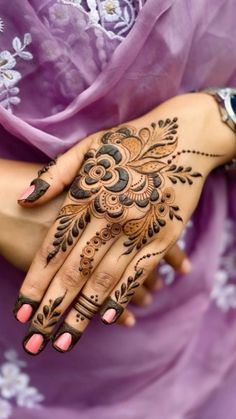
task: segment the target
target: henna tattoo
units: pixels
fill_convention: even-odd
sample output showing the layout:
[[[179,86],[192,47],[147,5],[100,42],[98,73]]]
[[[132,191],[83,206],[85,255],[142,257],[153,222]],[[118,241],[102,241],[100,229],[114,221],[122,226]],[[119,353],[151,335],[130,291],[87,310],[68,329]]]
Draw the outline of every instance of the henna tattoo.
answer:
[[[198,150],[192,150],[186,149],[188,150],[182,149],[184,150],[179,151],[175,154],[171,156],[171,158],[167,160],[167,163],[170,164],[172,163],[172,161],[182,154],[194,154],[199,155],[204,157],[208,157],[215,158],[224,156],[221,154],[208,153],[202,152]]]
[[[83,334],[68,324],[67,323],[63,323],[63,324],[57,332],[52,338],[53,344],[54,349],[55,349],[60,352],[67,352],[71,350],[81,337],[82,335]],[[69,348],[64,351],[55,344],[55,343],[60,336],[65,333],[69,333],[71,336],[71,343],[69,347]]]
[[[44,166],[38,171],[38,177],[39,177],[43,174],[47,172],[48,172],[48,171],[50,168],[51,167],[55,165],[56,165],[57,161],[57,158],[54,159]]]
[[[98,312],[101,307],[101,306],[98,302],[98,295],[92,295],[89,297],[82,293],[81,293],[74,305],[74,309],[78,312],[76,316],[76,320],[77,322],[87,320],[91,320],[94,315]]]
[[[113,225],[108,224],[108,225],[95,235],[91,240],[87,242],[86,246],[84,247],[80,256],[80,265],[79,270],[84,278],[89,277],[93,269],[93,263],[95,254],[101,246],[106,244],[107,242],[120,234],[122,230],[121,226],[118,224],[111,224]]]
[[[172,240],[165,248],[159,251],[151,253],[146,254],[139,258],[134,267],[135,274],[128,277],[126,282],[122,282],[119,288],[115,290],[114,295],[114,299],[109,296],[103,305],[101,311],[102,321],[106,324],[112,324],[116,322],[123,312],[126,306],[135,293],[136,289],[141,285],[140,278],[143,274],[145,268],[139,267],[140,262],[147,258],[148,259],[155,256],[165,253],[169,248],[173,246],[175,240]],[[107,322],[106,317],[103,317],[107,310],[111,309],[115,310],[115,314],[111,321]]]
[[[25,304],[29,304],[32,308],[32,313],[29,319],[27,320],[30,320],[33,316],[34,314],[37,310],[40,304],[40,302],[35,301],[27,297],[22,294],[20,294],[16,301],[13,309],[13,313],[16,319],[17,320],[18,320],[17,316],[16,316],[21,307]]]
[[[55,326],[61,314],[61,310],[58,310],[58,308],[61,304],[63,301],[65,297],[67,292],[61,297],[59,297],[54,300],[54,302],[51,298],[48,305],[44,305],[42,313],[37,314],[37,316],[33,323],[35,325],[40,327],[40,329],[47,329],[52,327]]]
[[[126,283],[124,282],[122,283],[120,289],[115,290],[115,294],[116,302],[119,304],[124,304],[128,303],[129,299],[134,295],[135,291],[136,288],[140,285],[138,281],[137,281],[140,276],[142,275],[143,271],[143,269],[139,269],[135,274],[134,276],[129,276]]]
[[[60,249],[64,252],[66,252],[68,247],[74,245],[74,240],[78,239],[80,233],[84,230],[86,226],[90,221],[90,212],[88,206],[67,205],[61,209],[57,218],[59,222],[54,238],[53,244],[54,248],[47,256],[47,263],[56,256]]]
[[[32,193],[26,198],[22,200],[23,199],[19,199],[19,202],[26,202],[30,203],[34,202],[39,199],[42,195],[44,195],[50,186],[51,185],[47,182],[39,178],[37,178],[33,180],[30,185],[35,187]]]
[[[178,144],[177,132],[178,128],[178,118],[160,120],[156,123],[152,123],[149,127],[142,128],[138,130],[130,126],[123,126],[109,131],[101,136],[99,148],[91,149],[86,153],[82,167],[71,186],[69,194],[70,198],[76,204],[64,206],[62,213],[66,212],[75,207],[73,222],[77,222],[83,216],[84,212],[97,218],[105,218],[109,224],[120,224],[127,239],[124,243],[126,249],[124,254],[129,254],[135,249],[139,249],[146,244],[148,239],[159,232],[166,225],[167,219],[183,222],[179,208],[175,203],[175,196],[174,189],[165,187],[166,179],[174,184],[178,182],[192,185],[193,181],[202,175],[191,168],[171,164],[172,160],[182,153],[195,153],[203,156],[218,157],[215,155],[194,150],[184,150],[174,153]],[[73,228],[71,220],[66,218],[65,223],[66,239],[63,235],[63,228],[59,225],[60,231],[56,233],[53,245],[55,248],[48,257],[48,262],[57,254],[60,249],[65,251],[67,245],[73,244]],[[137,215],[129,220],[130,208],[137,211]],[[58,220],[62,217],[60,212]]]

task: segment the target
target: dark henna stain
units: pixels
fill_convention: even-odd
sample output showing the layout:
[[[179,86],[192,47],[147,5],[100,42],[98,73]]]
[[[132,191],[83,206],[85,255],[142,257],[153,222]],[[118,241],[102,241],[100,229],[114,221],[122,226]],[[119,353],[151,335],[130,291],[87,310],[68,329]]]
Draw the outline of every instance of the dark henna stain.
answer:
[[[82,335],[83,334],[68,324],[67,323],[63,323],[63,324],[57,332],[52,338],[53,344],[53,348],[59,352],[64,353],[70,351],[75,345],[81,337]],[[65,351],[62,350],[55,345],[56,340],[64,333],[70,333],[72,340],[71,344],[67,350]]]
[[[22,294],[20,294],[16,301],[13,309],[13,313],[17,321],[18,321],[17,316],[16,318],[17,313],[21,307],[25,304],[29,304],[32,308],[33,310],[30,318],[28,319],[31,320],[31,319],[37,310],[40,304],[40,302],[35,301],[27,297]]]
[[[77,311],[76,320],[77,322],[87,320],[91,320],[94,315],[98,312],[101,307],[101,306],[98,302],[98,295],[92,295],[89,297],[82,293],[81,293],[77,300],[76,301],[73,307]]]
[[[63,296],[56,298],[54,301],[50,299],[48,305],[44,305],[42,313],[38,313],[35,320],[33,321],[34,325],[38,326],[42,329],[46,329],[54,327],[56,325],[61,314],[61,309],[60,311],[59,307],[63,301],[67,293],[67,291]]]
[[[118,236],[122,231],[122,227],[118,224],[113,224],[111,225],[109,224],[99,232],[97,232],[91,240],[87,242],[86,246],[84,247],[80,256],[80,265],[79,270],[84,278],[88,278],[93,270],[93,263],[96,252],[99,251],[100,247],[105,244],[110,240]]]
[[[57,161],[57,158],[54,159],[44,166],[38,171],[38,177],[39,177],[43,174],[47,172],[48,172],[48,171],[50,168],[51,167],[55,165],[56,165]]]
[[[124,307],[123,307],[111,298],[109,297],[105,302],[100,312],[102,317],[101,318],[104,324],[108,325],[113,324],[116,322],[123,312],[124,311]],[[103,316],[107,310],[112,309],[113,309],[116,311],[116,315],[115,315],[113,320],[109,324],[104,318],[103,320]]]
[[[113,129],[101,135],[99,148],[87,151],[82,167],[71,186],[69,196],[76,204],[63,207],[58,217],[59,222],[53,244],[55,248],[48,256],[48,263],[60,250],[65,252],[74,242],[74,237],[78,237],[88,221],[85,215],[106,219],[109,224],[119,224],[127,238],[124,243],[125,249],[124,254],[128,254],[143,247],[151,237],[160,232],[166,225],[168,220],[176,220],[183,223],[179,208],[175,203],[175,193],[173,187],[164,187],[167,179],[174,185],[178,182],[191,186],[196,179],[203,176],[191,168],[171,164],[174,159],[184,153],[192,153],[207,157],[218,157],[218,155],[192,150],[186,150],[176,151],[178,143],[178,117],[162,120],[140,129],[129,126],[125,126]],[[129,208],[134,208],[141,213],[139,218],[129,219]],[[87,264],[83,269],[87,276],[91,271],[91,258],[88,259]]]
[[[33,180],[30,185],[34,185],[35,186],[35,190],[25,199],[22,201],[26,203],[30,203],[34,202],[44,195],[50,186],[51,185],[47,182],[39,178],[37,178]],[[21,202],[21,200],[18,201]]]

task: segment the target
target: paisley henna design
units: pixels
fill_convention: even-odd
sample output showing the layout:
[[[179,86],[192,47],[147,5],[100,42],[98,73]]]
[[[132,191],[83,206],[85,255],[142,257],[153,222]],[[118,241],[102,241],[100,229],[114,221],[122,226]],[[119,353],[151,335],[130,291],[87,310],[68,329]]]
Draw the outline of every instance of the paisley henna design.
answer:
[[[95,254],[103,244],[104,246],[108,241],[117,236],[121,233],[122,229],[119,224],[109,224],[99,232],[97,232],[95,236],[89,241],[87,243],[82,252],[80,256],[80,265],[79,270],[84,278],[88,278],[92,272],[93,266],[93,262]]]
[[[73,244],[73,227],[83,215],[85,211],[97,218],[104,218],[111,224],[120,224],[127,239],[124,243],[126,249],[124,254],[129,254],[135,249],[140,249],[148,240],[156,234],[166,225],[167,219],[182,221],[179,208],[175,203],[175,196],[174,189],[165,187],[166,180],[170,180],[174,184],[179,181],[192,186],[194,179],[203,175],[195,172],[189,167],[178,166],[171,163],[174,158],[181,153],[188,152],[210,156],[217,156],[196,151],[182,150],[174,155],[178,142],[177,132],[178,126],[176,117],[172,119],[161,120],[146,127],[138,130],[130,126],[123,126],[109,131],[101,136],[99,148],[91,149],[86,153],[83,165],[71,186],[69,196],[75,204],[65,206],[62,210],[63,214],[68,212],[65,222],[65,230],[61,226],[64,215],[60,213],[58,219],[61,218],[59,225],[60,231],[56,233],[54,242],[55,250],[50,253],[48,260],[49,262],[60,249],[65,251],[67,245]],[[137,211],[134,219],[130,214],[131,209]],[[75,208],[72,217],[71,213],[71,207]],[[78,231],[78,226],[74,229]]]
[[[76,316],[76,320],[77,322],[82,321],[86,320],[84,319],[91,320],[94,315],[98,312],[101,307],[101,306],[98,302],[98,295],[92,295],[88,298],[85,294],[81,293],[79,297],[74,306],[74,309],[78,312]]]
[[[47,329],[52,327],[55,326],[61,314],[61,312],[58,308],[61,304],[63,301],[65,297],[67,292],[61,297],[57,297],[54,301],[50,299],[48,305],[44,305],[43,309],[43,313],[39,313],[33,323],[35,325],[40,327],[40,329]]]

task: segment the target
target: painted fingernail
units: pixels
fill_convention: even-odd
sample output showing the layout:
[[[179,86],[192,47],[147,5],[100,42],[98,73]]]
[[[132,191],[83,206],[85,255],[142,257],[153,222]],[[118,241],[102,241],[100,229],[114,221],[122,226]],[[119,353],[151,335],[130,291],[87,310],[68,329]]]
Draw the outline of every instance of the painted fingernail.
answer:
[[[50,186],[49,183],[39,178],[37,178],[32,181],[30,186],[27,190],[23,192],[23,194],[19,197],[18,202],[34,202],[44,195]]]
[[[16,319],[21,322],[24,323],[31,319],[33,315],[37,310],[39,306],[40,303],[29,298],[21,294],[20,294],[14,305],[13,312],[15,316]]]
[[[124,322],[124,324],[128,327],[133,327],[136,323],[136,321],[134,317],[128,317]]]
[[[150,294],[146,294],[143,300],[143,305],[145,306],[150,305],[153,300],[152,296]]]
[[[192,268],[192,265],[189,259],[185,258],[182,263],[180,268],[182,273],[186,273],[186,274],[191,272]]]
[[[116,316],[116,310],[113,308],[108,309],[104,314],[103,313],[102,320],[105,322],[109,324],[113,322]]]
[[[19,196],[18,201],[23,201],[27,199],[35,190],[35,185],[32,185],[30,186]]]
[[[53,348],[60,352],[66,352],[72,349],[81,337],[82,333],[66,323],[64,323],[56,334],[53,338]]]
[[[67,332],[68,333],[64,333],[54,342],[54,346],[58,348],[59,350],[63,351],[67,351],[71,345],[72,343],[72,338],[71,334]]]
[[[29,304],[23,304],[16,314],[16,316],[17,320],[21,322],[21,323],[25,323],[29,320],[32,315],[33,309],[31,305]]]
[[[44,337],[40,334],[33,334],[29,339],[25,345],[24,348],[25,346],[26,351],[34,355],[36,355],[40,350],[44,342]]]

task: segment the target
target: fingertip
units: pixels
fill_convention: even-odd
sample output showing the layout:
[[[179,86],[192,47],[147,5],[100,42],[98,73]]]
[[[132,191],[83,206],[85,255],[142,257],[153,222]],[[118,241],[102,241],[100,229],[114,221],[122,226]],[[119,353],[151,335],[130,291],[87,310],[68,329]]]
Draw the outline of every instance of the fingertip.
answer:
[[[186,274],[190,273],[192,269],[192,265],[189,259],[187,258],[185,258],[182,262],[181,266],[180,267],[180,272]]]

